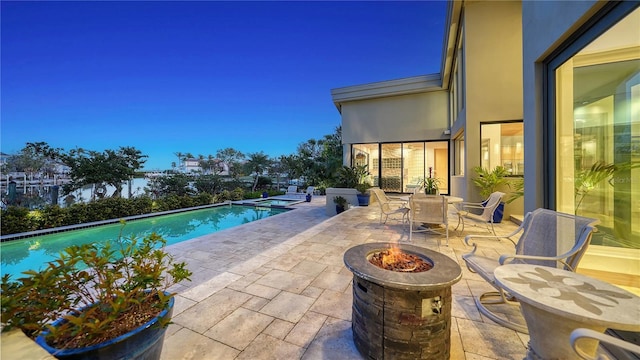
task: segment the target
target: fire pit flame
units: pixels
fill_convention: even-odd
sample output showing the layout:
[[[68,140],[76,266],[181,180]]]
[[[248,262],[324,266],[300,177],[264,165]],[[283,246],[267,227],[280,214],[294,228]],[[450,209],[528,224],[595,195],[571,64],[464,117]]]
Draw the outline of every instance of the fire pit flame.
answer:
[[[391,247],[386,253],[382,253],[382,262],[384,266],[390,266],[398,262],[398,259],[402,253],[399,248],[395,247]]]
[[[369,259],[370,263],[386,270],[401,272],[421,272],[430,270],[432,267],[431,263],[425,261],[416,255],[404,252],[396,245],[392,244],[390,248],[372,254]]]

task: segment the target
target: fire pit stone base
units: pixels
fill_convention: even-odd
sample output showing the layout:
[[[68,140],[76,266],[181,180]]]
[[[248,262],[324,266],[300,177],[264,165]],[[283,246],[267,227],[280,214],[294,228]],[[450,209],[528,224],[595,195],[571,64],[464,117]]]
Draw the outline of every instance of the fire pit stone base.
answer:
[[[419,273],[402,273],[381,269],[365,260],[373,252],[387,249],[390,244],[379,243],[359,245],[348,250],[344,258],[346,266],[354,273],[353,288],[352,327],[355,344],[361,354],[370,359],[448,359],[450,351],[451,307],[451,285],[461,279],[461,267],[454,261],[446,256],[430,250],[409,245],[400,245],[401,250],[424,257],[435,265],[431,270]]]

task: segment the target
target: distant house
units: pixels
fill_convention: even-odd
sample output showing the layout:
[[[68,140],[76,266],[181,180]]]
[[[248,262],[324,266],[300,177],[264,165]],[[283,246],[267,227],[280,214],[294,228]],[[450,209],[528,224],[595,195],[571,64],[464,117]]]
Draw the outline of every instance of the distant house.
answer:
[[[195,158],[187,158],[185,159],[184,159],[181,165],[182,172],[187,173],[195,173],[202,172],[202,169],[199,164],[199,160]]]

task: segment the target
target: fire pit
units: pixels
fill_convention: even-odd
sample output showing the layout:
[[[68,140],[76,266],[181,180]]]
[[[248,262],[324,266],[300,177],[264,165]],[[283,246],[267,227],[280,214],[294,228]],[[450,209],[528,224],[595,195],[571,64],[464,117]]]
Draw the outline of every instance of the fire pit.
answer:
[[[461,279],[461,268],[456,262],[446,256],[434,251],[415,246],[402,244],[395,245],[408,257],[400,257],[403,263],[417,262],[422,265],[407,265],[402,269],[387,270],[374,264],[378,262],[376,258],[393,246],[389,243],[367,243],[350,248],[344,255],[345,266],[354,274],[353,285],[352,327],[354,342],[361,354],[370,359],[448,359],[450,354],[451,304],[451,286]],[[416,272],[419,267],[429,269]]]

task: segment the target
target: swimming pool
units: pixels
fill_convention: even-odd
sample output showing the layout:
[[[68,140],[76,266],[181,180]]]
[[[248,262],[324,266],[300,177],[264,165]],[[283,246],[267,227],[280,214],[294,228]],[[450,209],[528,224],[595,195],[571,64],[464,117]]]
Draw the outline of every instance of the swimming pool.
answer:
[[[303,202],[304,200],[299,199],[295,199],[277,198],[272,198],[256,199],[248,200],[244,200],[240,203],[255,206],[277,206],[281,207],[294,204]]]
[[[186,211],[165,215],[146,218],[132,221],[128,221],[122,232],[123,237],[128,237],[134,234],[140,237],[155,232],[167,240],[167,245],[173,244],[275,215],[288,211],[289,209],[265,207],[254,207],[233,205],[211,207],[198,210]],[[0,275],[9,274],[14,278],[22,272],[31,269],[37,270],[56,257],[62,250],[71,245],[79,245],[88,243],[103,242],[117,238],[121,228],[119,223],[112,224],[31,237],[19,240],[5,241],[0,244]]]

